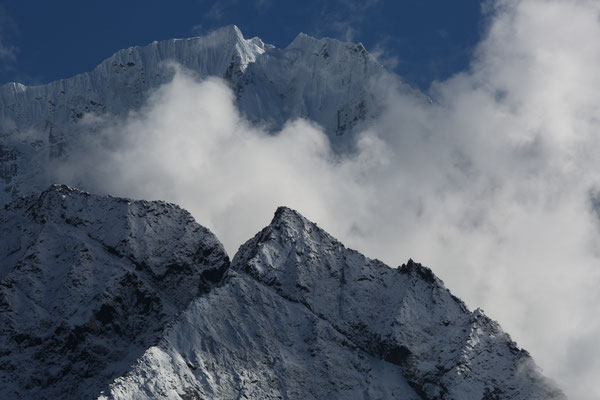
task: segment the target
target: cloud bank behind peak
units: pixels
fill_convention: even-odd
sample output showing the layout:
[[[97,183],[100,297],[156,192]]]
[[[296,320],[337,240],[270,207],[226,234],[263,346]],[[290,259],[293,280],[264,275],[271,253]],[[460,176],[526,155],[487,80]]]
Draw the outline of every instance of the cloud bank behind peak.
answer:
[[[123,196],[173,201],[190,210],[199,222],[211,228],[224,243],[230,253],[267,222],[277,206],[286,205],[300,211],[352,247],[396,265],[411,257],[432,267],[448,286],[471,306],[482,306],[491,317],[498,320],[520,345],[529,350],[548,375],[557,379],[571,398],[592,399],[600,396],[594,382],[600,371],[599,323],[597,319],[600,243],[598,219],[594,206],[600,186],[600,119],[598,86],[600,82],[600,43],[589,38],[600,37],[599,6],[596,2],[527,0],[493,2],[488,33],[478,47],[469,70],[431,86],[432,105],[402,91],[396,76],[386,75],[373,82],[371,90],[385,100],[383,114],[356,138],[356,152],[341,154],[334,153],[321,127],[302,119],[290,121],[275,135],[245,120],[235,107],[234,96],[226,83],[214,77],[200,81],[180,68],[171,82],[157,89],[142,109],[120,120],[102,120],[90,114],[81,122],[98,131],[82,140],[86,150],[51,168],[54,179],[93,190]]]

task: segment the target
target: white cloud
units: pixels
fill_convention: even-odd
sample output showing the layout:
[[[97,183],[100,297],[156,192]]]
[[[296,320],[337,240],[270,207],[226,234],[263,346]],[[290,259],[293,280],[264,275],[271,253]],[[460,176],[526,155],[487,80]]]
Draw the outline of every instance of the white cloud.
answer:
[[[16,48],[13,46],[11,46],[4,44],[0,37],[0,60],[9,61],[16,61]]]
[[[321,129],[303,120],[289,122],[275,137],[241,119],[227,84],[213,78],[200,83],[184,71],[177,73],[173,81],[156,92],[144,109],[119,122],[112,122],[93,142],[84,157],[60,168],[61,180],[114,194],[173,201],[190,210],[199,222],[212,228],[231,252],[268,222],[277,206],[284,204],[297,209],[349,245],[396,266],[410,257],[430,265],[452,290],[474,307],[481,306],[530,352],[548,375],[557,379],[573,399],[594,399],[600,397],[596,379],[600,374],[600,348],[595,342],[600,335],[597,309],[600,304],[600,249],[599,222],[591,207],[590,195],[600,187],[600,93],[600,43],[599,4],[589,1],[496,1],[488,35],[479,45],[470,70],[432,87],[433,106],[394,89],[395,77],[385,77],[372,88],[386,102],[386,111],[370,129],[359,135],[357,154],[334,156]]]
[[[333,35],[340,40],[348,42],[352,42],[359,36],[361,29],[360,27],[368,16],[368,12],[376,6],[381,3],[381,0],[366,0],[361,1],[355,0],[336,0],[335,2],[329,3],[324,3],[320,11],[314,14],[318,15],[318,22],[314,28],[316,32],[327,32],[328,35]]]
[[[397,68],[400,63],[400,58],[392,52],[384,47],[382,44],[378,44],[375,48],[368,52],[382,65],[389,71],[393,71]]]

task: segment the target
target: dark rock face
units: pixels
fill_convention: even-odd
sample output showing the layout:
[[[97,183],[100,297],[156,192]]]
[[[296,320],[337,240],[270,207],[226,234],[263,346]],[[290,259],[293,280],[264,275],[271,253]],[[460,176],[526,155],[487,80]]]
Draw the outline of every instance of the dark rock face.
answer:
[[[480,310],[470,312],[429,269],[411,260],[396,270],[349,249],[297,212],[283,207],[277,210],[272,223],[241,247],[231,264],[220,242],[185,211],[165,202],[149,202],[98,196],[56,184],[37,196],[22,198],[0,210],[0,364],[0,398],[40,399],[75,398],[124,399],[193,398],[304,399],[342,398],[361,399],[385,398],[422,399],[564,399],[564,395],[543,377],[530,356]]]
[[[0,398],[48,398],[93,398],[116,377],[125,372],[131,363],[159,338],[164,326],[193,299],[217,285],[230,262],[222,246],[213,234],[195,222],[189,213],[171,204],[95,196],[64,186],[54,185],[40,195],[21,199],[6,206],[0,213],[0,368]]]

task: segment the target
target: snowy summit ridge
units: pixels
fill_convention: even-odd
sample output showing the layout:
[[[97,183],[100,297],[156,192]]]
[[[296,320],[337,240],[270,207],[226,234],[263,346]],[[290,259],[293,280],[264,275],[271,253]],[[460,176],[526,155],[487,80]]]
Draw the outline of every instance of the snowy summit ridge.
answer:
[[[13,198],[39,190],[51,183],[39,175],[48,161],[67,158],[71,154],[83,151],[76,146],[82,136],[94,134],[94,130],[79,124],[85,115],[123,117],[142,106],[151,92],[172,80],[175,72],[170,63],[175,62],[200,78],[219,77],[227,81],[235,95],[238,108],[245,117],[275,130],[291,119],[307,118],[321,125],[332,140],[334,148],[342,148],[349,143],[351,133],[374,117],[379,111],[377,99],[369,90],[371,80],[384,73],[384,69],[366,51],[363,46],[327,38],[316,39],[301,33],[287,48],[279,49],[264,43],[259,38],[245,39],[237,27],[232,25],[217,30],[205,36],[186,39],[172,39],[120,50],[89,72],[40,86],[28,86],[12,83],[0,86],[0,205]]]

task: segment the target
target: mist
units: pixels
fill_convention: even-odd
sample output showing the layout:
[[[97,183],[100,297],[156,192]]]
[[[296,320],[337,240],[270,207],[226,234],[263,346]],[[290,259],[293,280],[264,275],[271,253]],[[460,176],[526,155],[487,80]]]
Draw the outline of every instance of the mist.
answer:
[[[99,193],[175,202],[190,211],[199,223],[212,229],[230,254],[268,223],[279,204],[294,208],[351,247],[396,267],[410,257],[429,266],[470,308],[481,307],[506,330],[573,399],[600,399],[596,378],[600,375],[600,321],[597,310],[600,303],[600,224],[595,206],[600,188],[600,68],[600,4],[590,1],[527,0],[486,2],[489,25],[468,69],[443,82],[433,82],[429,94],[434,104],[400,90],[400,78],[388,74],[372,82],[371,90],[386,105],[380,117],[366,130],[356,135],[356,152],[335,154],[322,128],[306,120],[290,121],[275,135],[247,121],[236,109],[234,95],[225,82],[215,78],[201,80],[179,67],[172,82],[156,90],[143,108],[118,121],[87,114],[81,125],[97,132],[85,138],[86,151],[53,168],[57,181],[75,184]]]

